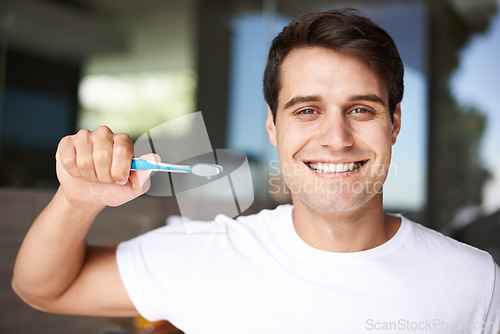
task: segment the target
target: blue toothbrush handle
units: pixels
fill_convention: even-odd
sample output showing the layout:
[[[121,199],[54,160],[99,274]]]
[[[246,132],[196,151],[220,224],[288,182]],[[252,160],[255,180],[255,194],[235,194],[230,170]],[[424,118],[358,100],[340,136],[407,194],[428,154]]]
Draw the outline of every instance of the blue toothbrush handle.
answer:
[[[130,170],[149,170],[169,172],[184,173],[191,173],[198,176],[210,177],[218,175],[223,171],[223,167],[219,165],[203,163],[198,163],[192,166],[186,165],[181,165],[169,164],[141,159],[137,158],[133,158],[131,164]]]
[[[142,159],[138,159],[134,158],[132,161],[130,169],[133,170],[144,170],[157,169],[160,168],[156,165],[152,163],[147,160]]]
[[[191,166],[174,165],[170,165],[161,163],[156,163],[153,161],[143,159],[133,158],[131,165],[130,170],[154,170],[161,171],[176,172],[187,173],[191,171]]]

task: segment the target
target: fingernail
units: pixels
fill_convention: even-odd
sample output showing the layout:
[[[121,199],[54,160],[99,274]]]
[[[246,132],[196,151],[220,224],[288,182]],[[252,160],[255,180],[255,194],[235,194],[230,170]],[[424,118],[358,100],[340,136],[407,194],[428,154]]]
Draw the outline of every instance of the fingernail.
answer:
[[[125,185],[128,181],[128,177],[127,179],[117,181],[115,182],[119,185]]]

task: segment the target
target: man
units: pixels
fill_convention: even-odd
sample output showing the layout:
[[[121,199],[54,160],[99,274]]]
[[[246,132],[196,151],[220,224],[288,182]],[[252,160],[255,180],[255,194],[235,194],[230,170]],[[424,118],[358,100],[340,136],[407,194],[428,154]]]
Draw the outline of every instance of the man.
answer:
[[[349,9],[301,16],[289,24],[273,41],[264,78],[264,91],[269,107],[266,126],[271,144],[277,146],[283,179],[291,191],[293,204],[234,220],[220,215],[202,233],[188,234],[169,233],[170,227],[164,227],[113,247],[85,247],[85,236],[96,215],[107,205],[120,205],[143,193],[149,174],[129,171],[134,146],[127,135],[111,133],[105,126],[93,132],[83,130],[62,140],[57,151],[57,172],[61,185],[54,198],[33,224],[19,252],[14,272],[13,289],[31,306],[48,312],[111,316],[133,316],[139,313],[151,320],[167,319],[187,333],[342,333],[383,332],[495,333],[500,327],[500,270],[488,254],[448,238],[398,215],[385,215],[382,209],[382,190],[401,123],[400,103],[403,95],[403,65],[391,36],[368,19]]]

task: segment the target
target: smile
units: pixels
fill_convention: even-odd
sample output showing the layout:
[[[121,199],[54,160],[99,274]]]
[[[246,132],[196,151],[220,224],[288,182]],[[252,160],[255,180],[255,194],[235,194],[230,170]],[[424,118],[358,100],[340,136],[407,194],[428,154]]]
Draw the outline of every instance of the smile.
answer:
[[[331,163],[311,162],[306,162],[306,165],[313,170],[319,173],[339,173],[352,172],[358,169],[364,165],[368,161],[360,161],[347,163],[335,164]]]

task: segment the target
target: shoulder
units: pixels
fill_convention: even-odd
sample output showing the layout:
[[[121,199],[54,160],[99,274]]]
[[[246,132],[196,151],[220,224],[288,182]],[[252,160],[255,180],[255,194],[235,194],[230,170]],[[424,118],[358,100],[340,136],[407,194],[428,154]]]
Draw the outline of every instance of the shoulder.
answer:
[[[452,295],[460,295],[462,300],[481,308],[487,310],[498,286],[499,278],[495,262],[490,254],[484,251],[451,238],[439,232],[402,217],[407,231],[403,244],[404,250],[407,254],[405,258],[409,265],[426,274],[426,279],[430,287],[434,286],[438,288],[437,294],[444,292],[448,297]]]
[[[226,233],[227,239],[250,238],[255,239],[259,244],[263,243],[274,235],[278,234],[282,234],[283,230],[290,226],[292,222],[292,205],[281,205],[273,209],[265,209],[255,214],[245,216],[241,216],[235,219],[220,215],[215,218],[215,223],[219,225],[219,229],[223,229]]]
[[[474,271],[478,277],[482,276],[485,278],[489,277],[492,281],[495,276],[495,262],[490,254],[473,246],[463,243],[443,234],[442,233],[419,224],[402,217],[409,228],[408,246],[414,249],[423,256],[447,268],[454,267],[464,271]]]

